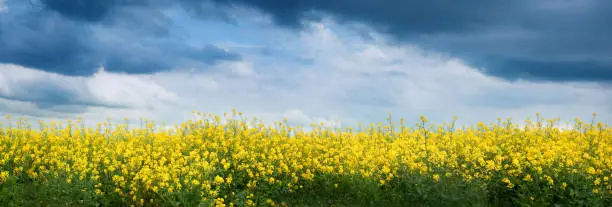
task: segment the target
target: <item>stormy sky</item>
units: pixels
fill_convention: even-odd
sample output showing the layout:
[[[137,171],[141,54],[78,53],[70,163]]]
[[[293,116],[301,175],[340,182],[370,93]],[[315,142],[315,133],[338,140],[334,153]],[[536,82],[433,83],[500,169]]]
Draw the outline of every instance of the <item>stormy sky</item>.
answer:
[[[235,108],[249,115],[274,121],[287,117],[292,123],[329,122],[349,126],[359,122],[382,121],[388,112],[412,120],[423,114],[435,122],[449,121],[456,114],[462,123],[489,122],[499,117],[512,117],[518,121],[539,112],[548,117],[570,121],[575,117],[590,119],[591,112],[598,112],[600,122],[612,119],[612,96],[610,85],[612,74],[612,2],[603,0],[486,1],[482,0],[450,1],[364,0],[67,0],[0,0],[0,112],[48,120],[84,117],[96,122],[108,117],[115,119],[144,117],[175,124],[191,117],[192,110],[221,114]]]

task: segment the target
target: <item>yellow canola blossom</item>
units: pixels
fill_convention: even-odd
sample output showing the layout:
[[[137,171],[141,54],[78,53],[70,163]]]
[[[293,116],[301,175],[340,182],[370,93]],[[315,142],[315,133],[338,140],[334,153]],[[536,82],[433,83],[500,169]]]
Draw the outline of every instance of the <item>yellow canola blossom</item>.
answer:
[[[351,177],[374,183],[377,188],[385,189],[400,185],[401,181],[420,176],[428,182],[447,186],[451,182],[478,183],[489,186],[501,186],[500,191],[547,187],[547,192],[571,196],[569,189],[584,188],[596,198],[610,199],[612,191],[609,179],[612,175],[612,129],[602,124],[586,124],[578,121],[574,130],[562,130],[540,121],[527,123],[522,127],[506,122],[487,125],[481,123],[473,127],[455,128],[451,125],[428,126],[426,117],[422,117],[416,127],[399,126],[394,123],[372,125],[358,129],[335,129],[317,125],[309,132],[280,122],[268,127],[256,121],[249,122],[237,117],[242,113],[233,112],[224,116],[230,120],[223,122],[220,117],[210,115],[183,123],[173,130],[156,130],[154,122],[145,120],[144,128],[130,128],[123,124],[100,123],[96,128],[85,127],[79,122],[41,124],[40,130],[24,121],[3,121],[4,127],[0,127],[0,187],[11,178],[43,183],[57,177],[69,184],[83,184],[84,189],[98,196],[118,196],[128,205],[142,206],[172,198],[180,192],[195,192],[201,202],[222,206],[239,204],[250,206],[268,205],[272,206],[281,204],[267,193],[271,191],[298,194],[307,190],[314,183],[328,183],[331,189],[341,190],[346,185],[341,177]],[[544,196],[526,195],[531,200]]]

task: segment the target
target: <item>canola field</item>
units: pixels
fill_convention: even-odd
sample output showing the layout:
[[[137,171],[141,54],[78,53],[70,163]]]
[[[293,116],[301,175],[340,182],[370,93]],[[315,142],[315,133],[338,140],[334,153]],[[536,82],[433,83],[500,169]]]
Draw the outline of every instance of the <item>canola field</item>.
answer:
[[[423,117],[415,124],[407,124],[402,120],[391,120],[358,128],[334,129],[316,124],[308,131],[289,127],[285,120],[267,126],[254,119],[247,119],[234,111],[223,116],[201,115],[202,119],[188,121],[171,130],[160,130],[155,122],[144,120],[141,127],[129,127],[125,124],[100,123],[97,127],[86,128],[82,120],[31,124],[25,120],[4,119],[0,128],[0,205],[5,206],[612,206],[612,130],[606,124],[576,121],[572,130],[561,130],[555,127],[559,120],[543,120],[539,115],[520,126],[508,120],[459,128],[452,123],[433,125]]]

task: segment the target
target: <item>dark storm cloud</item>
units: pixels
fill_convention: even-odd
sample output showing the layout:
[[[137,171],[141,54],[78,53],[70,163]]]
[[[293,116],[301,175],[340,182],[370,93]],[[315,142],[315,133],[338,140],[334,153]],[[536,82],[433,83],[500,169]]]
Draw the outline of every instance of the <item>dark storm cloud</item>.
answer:
[[[88,30],[72,22],[61,19],[59,16],[42,12],[28,14],[20,14],[12,16],[5,14],[0,21],[0,62],[5,63],[11,63],[33,68],[37,68],[53,72],[57,72],[66,74],[88,74],[94,72],[100,63],[100,59],[96,57],[96,51],[92,44],[93,40]]]
[[[11,2],[11,11],[0,14],[0,63],[10,63],[66,75],[85,76],[95,73],[102,65],[106,71],[130,73],[151,73],[181,67],[189,67],[213,64],[219,61],[241,59],[238,55],[210,45],[201,49],[188,45],[179,37],[171,34],[174,27],[169,19],[156,8],[164,3],[154,4],[143,1],[122,1],[118,0],[104,1],[63,1],[41,0],[43,10],[28,6],[25,2]]]
[[[44,81],[16,82],[8,84],[4,87],[9,87],[9,92],[0,92],[0,99],[30,103],[34,104],[38,109],[42,109],[59,112],[74,113],[84,112],[89,107],[125,108],[128,107],[119,105],[102,103],[103,102],[98,101],[83,87],[74,87],[77,86],[85,86],[74,82],[68,82],[62,79],[50,78]]]
[[[243,4],[253,6],[271,14],[274,20],[281,25],[299,27],[302,17],[308,17],[320,12],[324,12],[334,15],[342,20],[353,20],[371,23],[380,28],[385,28],[390,32],[404,35],[413,34],[421,34],[443,32],[460,32],[475,28],[482,24],[492,23],[494,17],[501,18],[505,16],[495,10],[503,9],[513,10],[515,6],[505,1],[498,2],[483,0],[457,1],[442,1],[438,0],[424,1],[389,0],[383,1],[361,0],[338,0],[334,1],[316,0],[294,0],[290,1],[282,0],[212,0],[222,4]]]
[[[23,104],[23,102],[7,99],[0,97],[0,114],[5,115],[7,113],[19,117],[24,115],[33,117],[38,118],[54,117],[55,118],[64,119],[75,118],[73,113],[78,113],[86,111],[86,106],[54,106],[52,110],[37,110]]]
[[[37,15],[23,15],[12,24],[6,20],[15,16],[13,12],[2,14],[0,36],[4,43],[0,42],[0,62],[14,63],[71,75],[90,74],[101,64],[109,65],[119,69],[107,69],[128,72],[151,72],[172,66],[183,65],[193,53],[182,54],[163,52],[160,45],[164,45],[164,51],[169,44],[151,43],[147,51],[139,54],[128,53],[132,49],[108,45],[93,37],[87,24],[99,24],[112,28],[118,25],[125,30],[147,37],[161,38],[171,36],[172,23],[152,20],[165,19],[158,10],[173,5],[180,5],[186,12],[198,14],[199,18],[218,18],[227,22],[234,21],[221,9],[214,10],[216,4],[220,8],[235,5],[244,5],[256,8],[270,15],[278,25],[296,29],[302,28],[301,20],[327,14],[331,15],[341,22],[357,22],[366,23],[380,31],[390,34],[396,41],[413,43],[427,49],[449,53],[480,69],[485,73],[510,80],[523,79],[542,81],[612,81],[612,41],[608,41],[612,33],[612,2],[604,0],[564,1],[532,1],[524,0],[506,1],[472,0],[461,1],[435,0],[426,1],[392,0],[379,1],[369,0],[183,0],[176,1],[166,0],[39,0],[38,4],[42,5],[43,11]],[[201,62],[238,58],[239,56],[217,49],[203,51]],[[191,51],[178,40],[174,44],[178,51]],[[10,36],[14,42],[5,43]],[[159,57],[173,57],[163,61]],[[57,18],[51,14],[62,15]],[[134,42],[140,39],[132,37]]]
[[[481,64],[484,66],[489,65],[488,69],[484,69],[483,71],[492,75],[503,77],[509,80],[514,80],[523,79],[539,81],[599,81],[604,82],[612,80],[612,62],[606,61],[590,61],[586,60],[566,61],[562,60],[556,61],[552,60],[548,61],[523,59],[519,59],[505,58],[507,59],[491,60],[486,64]]]
[[[301,19],[313,13],[326,13],[332,15],[341,21],[355,21],[368,23],[373,27],[392,35],[397,41],[415,43],[426,48],[451,53],[480,68],[483,72],[511,80],[520,79],[562,81],[612,81],[612,41],[608,41],[612,33],[612,2],[604,0],[576,1],[494,1],[484,0],[450,1],[437,0],[423,1],[395,0],[376,1],[370,0],[241,0],[213,0],[221,4],[238,4],[252,6],[270,14],[277,24],[293,28],[301,28]],[[489,57],[494,57],[494,62],[489,62]]]
[[[75,19],[95,22],[103,20],[107,16],[117,7],[120,6],[129,5],[130,1],[118,0],[40,0],[40,3],[44,5],[47,9],[56,11],[65,16]],[[136,1],[131,1],[133,4]]]
[[[195,67],[207,64],[214,64],[221,60],[236,60],[240,58],[239,55],[227,52],[214,46],[208,46],[201,49],[186,47],[177,47],[177,45],[168,44],[160,44],[153,47],[134,48],[129,47],[125,47],[108,52],[107,58],[104,66],[106,71],[115,72],[128,72],[134,74],[141,74],[164,70],[173,68],[177,66],[190,67]]]

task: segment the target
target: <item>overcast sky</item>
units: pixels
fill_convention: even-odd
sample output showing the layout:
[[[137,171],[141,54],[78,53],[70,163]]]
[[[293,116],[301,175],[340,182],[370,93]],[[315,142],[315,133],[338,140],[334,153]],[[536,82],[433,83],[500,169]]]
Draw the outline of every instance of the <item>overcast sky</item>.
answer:
[[[598,112],[598,121],[612,121],[612,40],[612,1],[603,0],[492,1],[488,0],[447,1],[369,0],[35,0],[0,0],[0,113],[46,120],[83,118],[93,123],[109,118],[116,120],[143,117],[166,123],[178,123],[190,118],[193,110],[221,114],[235,108],[249,116],[275,122],[285,117],[293,124],[307,125],[312,122],[339,122],[342,126],[381,121],[390,113],[414,124],[422,114],[435,123],[450,121],[456,115],[461,123],[491,122],[500,117],[520,121],[539,112],[546,117],[572,121],[576,116],[590,121],[591,113]]]

